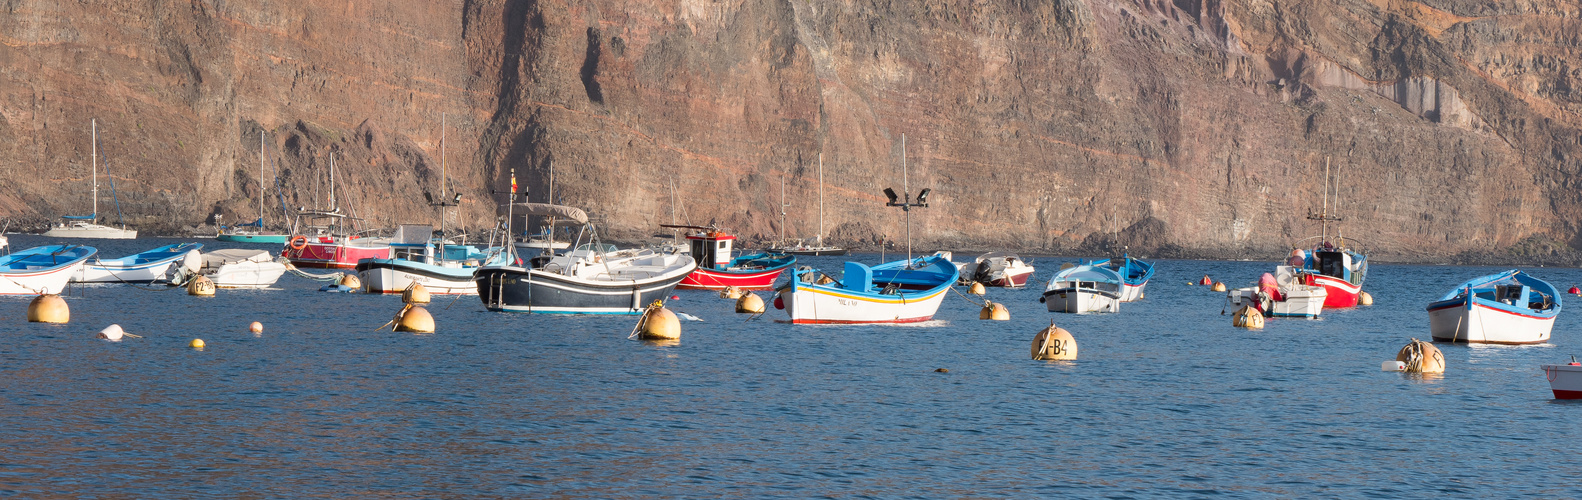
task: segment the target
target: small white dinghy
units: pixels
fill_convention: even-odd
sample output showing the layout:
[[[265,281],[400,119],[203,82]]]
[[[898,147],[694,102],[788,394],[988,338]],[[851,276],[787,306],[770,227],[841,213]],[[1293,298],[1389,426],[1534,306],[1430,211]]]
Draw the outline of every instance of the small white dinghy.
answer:
[[[1123,278],[1115,271],[1106,267],[1090,265],[1080,265],[1060,270],[1054,275],[1040,298],[1050,312],[1078,313],[1099,312],[1118,312],[1122,294]]]
[[[1320,317],[1328,292],[1323,286],[1303,285],[1295,279],[1294,267],[1289,266],[1278,266],[1276,275],[1265,273],[1260,279],[1259,286],[1234,289],[1227,292],[1231,306],[1251,305],[1259,310],[1265,317],[1285,317],[1316,318]]]
[[[178,269],[177,275],[171,279],[171,284],[182,285],[196,275],[205,276],[213,282],[217,288],[266,288],[275,284],[286,271],[286,265],[275,261],[272,254],[268,251],[251,249],[224,249],[201,254],[201,265],[194,271],[184,267]]]
[[[1555,399],[1582,399],[1582,364],[1573,356],[1570,364],[1558,365],[1544,365],[1540,366],[1550,384]]]
[[[179,267],[188,259],[196,259],[197,251],[204,245],[197,243],[179,243],[164,246],[117,259],[90,259],[72,278],[71,282],[98,283],[150,283],[167,277],[174,267]]]

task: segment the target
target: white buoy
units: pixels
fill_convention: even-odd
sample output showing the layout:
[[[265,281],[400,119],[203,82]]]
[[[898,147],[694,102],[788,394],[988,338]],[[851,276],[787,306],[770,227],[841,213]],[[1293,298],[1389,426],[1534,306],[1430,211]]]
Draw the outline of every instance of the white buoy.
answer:
[[[1392,361],[1386,361],[1381,364],[1381,371],[1388,371],[1397,372],[1406,370],[1406,364],[1402,361],[1390,360]]]
[[[122,328],[117,324],[112,324],[100,331],[95,338],[107,340],[114,342],[119,342],[123,338],[124,332]]]

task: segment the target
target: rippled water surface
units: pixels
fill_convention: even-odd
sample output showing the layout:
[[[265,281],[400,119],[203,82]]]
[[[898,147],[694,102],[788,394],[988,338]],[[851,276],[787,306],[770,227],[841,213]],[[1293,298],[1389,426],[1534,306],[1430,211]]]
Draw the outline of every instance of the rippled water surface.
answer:
[[[1272,262],[1160,261],[1145,300],[1111,315],[1054,315],[1037,302],[1039,289],[990,289],[990,299],[1009,304],[1012,322],[978,321],[978,308],[953,294],[933,322],[912,326],[791,326],[777,310],[750,322],[712,293],[682,291],[672,307],[705,320],[685,323],[682,341],[666,345],[626,340],[635,318],[487,313],[475,297],[440,298],[431,306],[440,332],[420,335],[372,331],[400,308],[397,297],[319,293],[318,284],[287,275],[275,291],[222,290],[212,299],[124,286],[86,287],[69,300],[73,321],[65,326],[25,323],[26,297],[0,297],[0,493],[24,496],[516,496],[520,497],[791,496],[1331,496],[1419,497],[1440,495],[1574,497],[1582,495],[1582,470],[1575,462],[1582,406],[1553,400],[1539,365],[1582,354],[1581,309],[1561,313],[1550,345],[1530,347],[1441,346],[1450,365],[1442,378],[1379,371],[1411,337],[1428,338],[1425,304],[1467,278],[1500,270],[1494,268],[1374,264],[1367,286],[1377,306],[1326,312],[1323,320],[1272,319],[1262,332],[1232,328],[1221,295],[1187,283],[1206,273],[1234,284],[1254,281]],[[1082,358],[1074,362],[1030,361],[1029,340],[1052,320],[1075,334]],[[96,243],[106,257],[117,257],[169,242],[144,240]],[[1528,271],[1564,289],[1582,281],[1577,269],[1533,268]],[[92,337],[111,322],[144,337],[111,344]],[[1035,259],[1041,284],[1064,260]],[[48,242],[38,237],[10,235],[20,249]],[[803,259],[836,270],[842,257]],[[266,326],[260,337],[245,331],[255,319]],[[208,342],[202,352],[185,347],[193,337]],[[244,246],[209,240],[208,248]]]

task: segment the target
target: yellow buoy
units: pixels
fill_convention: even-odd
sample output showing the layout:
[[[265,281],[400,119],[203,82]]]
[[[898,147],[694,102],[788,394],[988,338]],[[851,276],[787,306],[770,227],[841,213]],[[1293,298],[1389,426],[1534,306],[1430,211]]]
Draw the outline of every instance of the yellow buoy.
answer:
[[[1008,310],[1003,304],[990,302],[986,302],[984,307],[980,311],[980,320],[987,320],[1006,321],[1010,319]]]
[[[422,306],[408,304],[398,315],[394,331],[400,332],[431,333],[435,332],[435,322],[431,314]]]
[[[734,286],[728,286],[721,290],[719,294],[720,297],[725,299],[736,300],[741,298],[743,294],[742,290]]]
[[[1445,358],[1442,353],[1431,343],[1412,338],[1410,342],[1398,352],[1396,360],[1405,363],[1407,372],[1426,373],[1444,373],[1446,366]]]
[[[984,285],[980,282],[974,282],[969,289],[969,293],[975,295],[980,296],[984,296],[986,293],[986,289]]]
[[[32,322],[55,323],[69,323],[70,315],[68,304],[57,294],[44,294],[36,297],[30,302],[27,311],[27,321]]]
[[[205,342],[201,339],[194,339],[189,342],[189,347],[196,349],[201,350],[206,346]]]
[[[1211,287],[1211,291],[1216,292],[1223,292],[1227,291],[1226,285],[1222,282],[1214,282]]]
[[[1251,329],[1262,329],[1264,326],[1265,318],[1259,310],[1250,306],[1244,305],[1233,314],[1233,326]]]
[[[1032,360],[1077,360],[1078,350],[1077,344],[1070,332],[1056,326],[1052,322],[1049,327],[1040,331],[1033,340],[1031,346]]]
[[[422,285],[418,283],[414,283],[402,292],[402,298],[403,302],[409,304],[430,304],[431,298],[429,291]]]
[[[736,313],[761,314],[765,312],[765,305],[762,299],[754,293],[750,292],[745,292],[737,301],[735,309]]]
[[[259,322],[255,321],[249,325],[249,332],[257,334],[262,333],[263,329],[263,325]]]
[[[1373,305],[1373,299],[1370,293],[1364,292],[1359,292],[1359,304],[1365,306],[1369,306]]]
[[[644,312],[640,321],[639,338],[647,340],[678,340],[681,333],[681,327],[679,319],[674,313],[665,308],[657,302]]]
[[[187,289],[189,295],[198,296],[213,296],[216,292],[216,286],[210,279],[204,276],[199,276],[188,282]]]
[[[361,289],[362,285],[360,280],[356,274],[344,274],[338,284],[345,287],[356,289]]]

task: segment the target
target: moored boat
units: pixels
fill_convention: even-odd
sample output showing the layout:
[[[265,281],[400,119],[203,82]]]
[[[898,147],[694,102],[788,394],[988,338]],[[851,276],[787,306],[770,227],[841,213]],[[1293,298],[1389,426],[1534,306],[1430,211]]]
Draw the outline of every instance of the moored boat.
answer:
[[[389,238],[369,237],[353,234],[346,234],[342,228],[342,220],[349,218],[337,210],[328,211],[308,210],[300,212],[293,229],[294,236],[286,243],[281,253],[295,266],[301,268],[354,269],[358,261],[365,259],[389,259],[392,254]],[[333,222],[325,225],[303,224],[303,221],[328,220]],[[303,233],[315,233],[311,236]]]
[[[92,190],[91,199],[93,210],[92,214],[84,216],[62,216],[62,221],[45,232],[43,236],[59,238],[132,239],[136,238],[137,231],[123,227],[118,228],[97,224],[97,207],[97,129],[96,119],[91,121],[92,127]],[[114,178],[111,177],[112,190]],[[119,204],[117,200],[117,208],[119,213]]]
[[[94,247],[78,245],[47,245],[22,250],[0,257],[0,295],[37,294],[59,293],[64,290],[71,277],[75,275],[86,261],[98,253]]]
[[[1561,310],[1561,296],[1549,283],[1517,270],[1474,278],[1457,286],[1427,306],[1432,338],[1437,341],[1506,344],[1530,344],[1543,343],[1549,340],[1554,321]]]
[[[166,278],[173,267],[185,265],[197,266],[197,253],[204,245],[197,243],[179,243],[164,246],[117,259],[94,259],[86,263],[72,278],[72,282],[118,283],[149,283]],[[195,259],[192,263],[186,264],[188,259]]]
[[[470,245],[458,245],[431,238],[432,230],[429,225],[402,225],[391,244],[393,255],[391,259],[363,259],[354,266],[366,293],[401,293],[414,283],[421,284],[432,294],[477,294],[474,272],[482,265],[504,263],[506,253],[499,247],[490,252],[484,252]]]
[[[1551,387],[1555,399],[1582,399],[1582,363],[1577,362],[1573,355],[1571,362],[1567,364],[1540,365]]]
[[[1252,305],[1267,317],[1319,318],[1323,310],[1328,291],[1324,287],[1304,284],[1296,280],[1295,269],[1290,266],[1277,266],[1276,275],[1266,273],[1261,277],[1258,286],[1228,290],[1227,296],[1231,306]]]
[[[963,263],[959,268],[961,284],[980,283],[986,286],[1007,287],[1018,287],[1025,286],[1035,270],[1032,265],[1015,254],[1004,252],[990,252],[977,257],[973,262]]]
[[[816,269],[805,267],[796,270],[792,280],[781,288],[775,301],[776,307],[785,309],[791,323],[804,324],[909,323],[927,321],[933,318],[950,287],[958,280],[960,270],[947,258],[939,254],[915,259],[890,262],[871,267],[855,262],[846,262],[841,279],[826,276]]]
[[[1133,302],[1143,298],[1146,285],[1154,273],[1153,264],[1133,258],[1126,254],[1119,258],[1107,259],[1094,262],[1093,265],[1109,268],[1119,274],[1122,280],[1121,297],[1121,302]]]
[[[1308,219],[1320,222],[1320,234],[1302,241],[1318,240],[1312,251],[1293,250],[1286,263],[1293,268],[1291,272],[1299,283],[1310,286],[1317,286],[1326,289],[1324,308],[1350,308],[1359,304],[1363,284],[1368,270],[1367,257],[1359,251],[1349,247],[1339,225],[1344,219],[1331,212],[1331,196],[1336,200],[1332,207],[1338,210],[1339,202],[1339,180],[1331,183],[1328,159],[1326,158],[1322,209],[1317,214],[1309,210]],[[1337,230],[1332,236],[1328,229],[1331,222],[1337,223]]]
[[[1121,301],[1122,276],[1110,268],[1089,264],[1085,264],[1062,269],[1055,274],[1048,283],[1040,299],[1044,303],[1049,312],[1077,313],[1100,312],[1118,312]]]
[[[179,268],[170,280],[173,285],[183,285],[194,276],[201,275],[210,279],[217,288],[236,289],[249,289],[266,288],[275,284],[287,269],[286,265],[275,260],[274,256],[268,251],[253,249],[223,249],[200,254],[201,265],[194,271],[189,271],[185,268]]]
[[[493,311],[564,314],[640,314],[649,303],[666,298],[679,282],[696,268],[695,261],[689,255],[660,253],[648,249],[607,251],[605,246],[595,241],[583,246],[584,238],[596,240],[596,233],[581,208],[538,203],[519,203],[512,206],[529,216],[544,216],[582,224],[582,230],[576,239],[577,248],[558,255],[550,254],[527,256],[525,262],[512,253],[500,263],[480,267],[474,275],[478,295],[486,308]]]
[[[681,225],[660,225],[662,227],[699,230],[686,236],[691,256],[697,261],[698,267],[677,285],[677,289],[710,289],[715,290],[733,287],[744,290],[771,290],[779,275],[795,263],[795,256],[770,252],[761,252],[732,258],[732,247],[736,237],[713,227]]]

